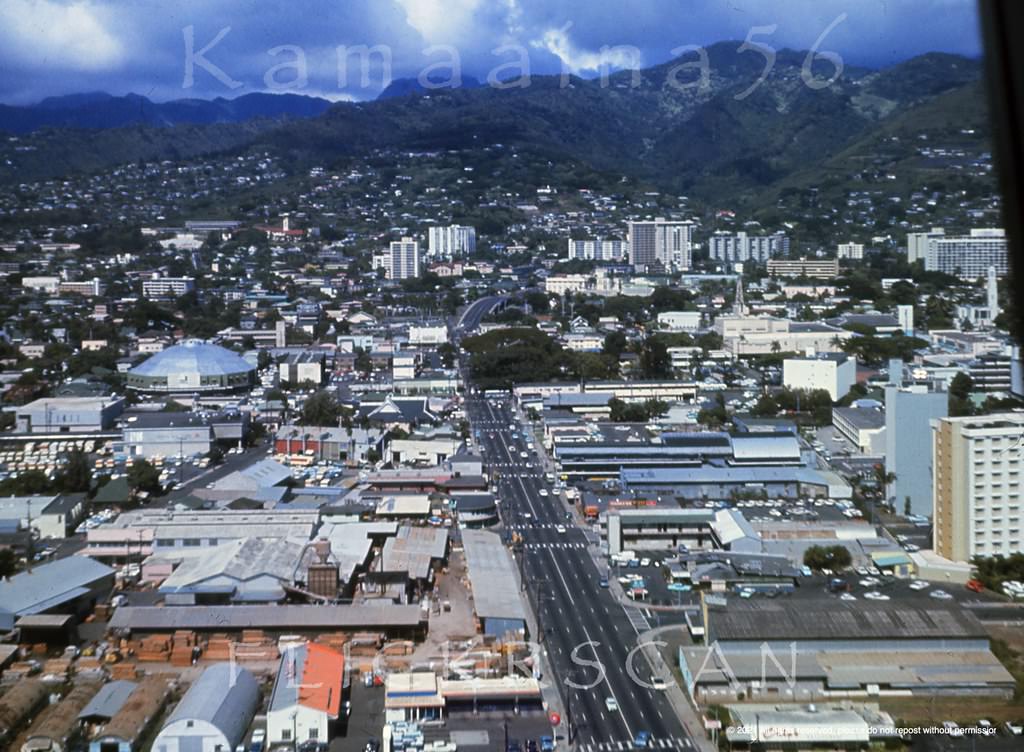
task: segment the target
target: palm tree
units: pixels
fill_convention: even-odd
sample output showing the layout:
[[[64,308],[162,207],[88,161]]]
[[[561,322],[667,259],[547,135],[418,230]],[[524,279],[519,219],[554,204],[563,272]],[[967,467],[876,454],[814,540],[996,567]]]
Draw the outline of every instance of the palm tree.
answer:
[[[771,352],[778,354],[781,350],[781,345],[778,340],[774,340],[771,344]]]

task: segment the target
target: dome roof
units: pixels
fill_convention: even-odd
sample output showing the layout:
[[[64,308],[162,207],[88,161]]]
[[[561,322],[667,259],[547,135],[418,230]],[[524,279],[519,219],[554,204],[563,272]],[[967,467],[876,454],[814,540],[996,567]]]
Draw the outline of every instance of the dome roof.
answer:
[[[193,339],[185,341],[155,354],[130,372],[136,376],[163,377],[184,373],[206,375],[223,375],[249,372],[255,370],[254,366],[235,353],[220,346]]]

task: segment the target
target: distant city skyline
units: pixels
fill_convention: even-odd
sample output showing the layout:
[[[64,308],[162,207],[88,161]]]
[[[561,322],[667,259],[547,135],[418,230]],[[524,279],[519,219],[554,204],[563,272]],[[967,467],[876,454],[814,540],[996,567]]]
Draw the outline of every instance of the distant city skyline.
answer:
[[[677,56],[679,49],[744,38],[777,49],[813,49],[836,54],[845,65],[881,67],[933,50],[977,57],[981,52],[976,5],[969,0],[843,1],[691,0],[642,0],[629,4],[567,0],[356,0],[342,4],[313,0],[298,14],[292,5],[252,10],[225,1],[130,4],[119,0],[8,0],[0,8],[0,63],[6,74],[0,85],[0,102],[28,105],[46,97],[83,92],[136,93],[160,101],[189,97],[233,97],[256,91],[289,91],[340,100],[372,99],[383,89],[385,64],[373,57],[365,80],[356,60],[344,76],[337,47],[369,46],[387,50],[391,79],[414,78],[433,66],[445,80],[455,55],[461,76],[484,81],[522,75],[525,60],[532,75],[549,75],[565,71],[590,78],[605,70],[655,66]]]

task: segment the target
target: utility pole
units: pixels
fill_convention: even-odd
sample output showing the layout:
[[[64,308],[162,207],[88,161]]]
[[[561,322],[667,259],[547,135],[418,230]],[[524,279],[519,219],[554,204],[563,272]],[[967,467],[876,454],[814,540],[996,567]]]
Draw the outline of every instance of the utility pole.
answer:
[[[32,498],[27,499],[27,520],[28,540],[26,554],[27,565],[26,568],[27,573],[31,574],[33,561],[34,549],[34,545],[32,522]]]

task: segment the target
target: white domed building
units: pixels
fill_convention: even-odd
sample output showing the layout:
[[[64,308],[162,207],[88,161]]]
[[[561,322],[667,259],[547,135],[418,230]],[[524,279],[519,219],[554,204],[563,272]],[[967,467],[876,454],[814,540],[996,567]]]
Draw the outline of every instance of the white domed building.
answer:
[[[233,391],[251,387],[255,382],[256,367],[235,353],[225,348],[196,339],[190,339],[157,353],[127,373],[126,386],[138,392],[157,393],[209,393]]]

